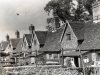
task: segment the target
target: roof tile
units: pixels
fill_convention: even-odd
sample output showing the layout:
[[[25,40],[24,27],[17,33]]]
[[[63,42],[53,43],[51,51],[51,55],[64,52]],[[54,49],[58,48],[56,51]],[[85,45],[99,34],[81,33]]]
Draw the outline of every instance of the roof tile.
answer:
[[[85,24],[86,23],[77,21],[75,22],[69,22],[70,26],[72,27],[73,31],[78,39],[79,40],[85,39],[84,38],[84,28]]]
[[[2,49],[5,50],[8,44],[8,41],[5,41],[1,42]]]
[[[23,39],[21,37],[17,45],[15,50],[13,51],[17,52],[21,52],[22,51],[22,47],[21,44],[22,46],[22,41]]]
[[[35,31],[35,32],[40,44],[44,44],[46,39],[47,31]]]
[[[59,51],[61,49],[60,42],[61,37],[65,27],[63,27],[59,29],[55,32],[48,32],[46,41],[44,46],[41,50],[40,48],[40,51]]]
[[[16,48],[18,43],[20,39],[18,38],[14,39],[10,39],[10,43],[11,42],[13,48]]]
[[[84,39],[84,43],[83,41],[82,45],[80,45],[80,49],[83,50],[89,50],[100,49],[100,25],[99,27],[100,23],[94,24],[90,22],[88,22],[85,27]]]
[[[26,39],[28,43],[29,46],[31,44],[32,34],[25,34]]]
[[[39,50],[42,51],[59,51],[61,49],[60,40],[63,34],[66,29],[66,27],[64,24],[62,27],[55,32],[48,32],[46,41],[45,46],[41,49]],[[70,21],[69,23],[72,28],[78,39],[79,40],[85,39],[84,38],[84,23],[82,22],[74,22]]]

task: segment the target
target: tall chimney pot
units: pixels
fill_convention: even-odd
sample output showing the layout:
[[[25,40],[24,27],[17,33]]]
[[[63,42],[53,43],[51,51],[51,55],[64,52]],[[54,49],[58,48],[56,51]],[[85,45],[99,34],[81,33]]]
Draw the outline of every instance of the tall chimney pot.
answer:
[[[10,39],[8,33],[6,36],[6,41],[10,41],[8,40]]]
[[[35,30],[35,28],[33,24],[32,23],[29,27],[29,31],[32,35]]]
[[[18,30],[15,32],[16,38],[20,38],[20,32]]]

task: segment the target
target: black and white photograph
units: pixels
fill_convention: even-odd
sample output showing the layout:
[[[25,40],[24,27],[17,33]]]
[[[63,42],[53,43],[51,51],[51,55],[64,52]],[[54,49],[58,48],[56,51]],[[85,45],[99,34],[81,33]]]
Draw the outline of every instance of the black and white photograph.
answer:
[[[100,75],[100,0],[0,0],[0,75]]]

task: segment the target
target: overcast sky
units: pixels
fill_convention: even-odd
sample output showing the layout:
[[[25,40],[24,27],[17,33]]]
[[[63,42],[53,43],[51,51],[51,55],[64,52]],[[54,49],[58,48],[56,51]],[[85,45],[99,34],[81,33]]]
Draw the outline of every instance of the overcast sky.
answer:
[[[43,9],[48,2],[49,1],[51,0],[0,0],[0,42],[1,40],[5,40],[6,33],[7,34],[9,34],[11,38],[15,37],[14,34],[14,33],[16,30],[20,30],[22,32],[27,33],[26,31],[28,30],[28,26],[31,24],[35,25],[36,30],[45,30],[45,26],[47,25],[46,21],[47,15],[44,10],[45,9]],[[18,14],[20,15],[17,15]]]

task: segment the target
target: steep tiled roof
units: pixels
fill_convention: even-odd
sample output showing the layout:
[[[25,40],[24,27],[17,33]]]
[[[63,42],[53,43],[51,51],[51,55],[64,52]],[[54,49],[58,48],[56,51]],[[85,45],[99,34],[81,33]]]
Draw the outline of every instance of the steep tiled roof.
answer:
[[[46,39],[47,31],[35,31],[37,37],[40,44],[44,44]]]
[[[26,39],[28,44],[30,45],[31,44],[32,34],[25,34]]]
[[[59,51],[61,49],[60,42],[61,37],[65,27],[63,25],[63,27],[59,29],[55,32],[48,32],[47,37],[45,44],[45,46],[41,49],[39,50],[42,51]]]
[[[63,34],[66,30],[66,26],[63,26],[55,32],[54,33],[50,32],[48,32],[46,42],[44,48],[40,49],[40,51],[59,51],[61,49],[60,42],[61,37],[63,37]],[[69,23],[72,29],[76,36],[77,36],[78,40],[84,39],[84,23],[82,22],[73,22],[69,21]]]
[[[2,41],[1,44],[3,50],[5,50],[8,44],[8,42],[6,41]]]
[[[44,44],[46,39],[47,31],[35,31],[37,37],[40,44]],[[32,34],[25,34],[26,39],[29,45],[30,43],[31,45],[32,35]]]
[[[100,23],[94,24],[92,22],[88,22],[85,27],[84,39],[84,43],[83,41],[82,45],[80,45],[80,49],[83,50],[89,50],[100,49]]]
[[[17,38],[15,39],[10,39],[11,44],[13,48],[16,48],[18,43],[19,43],[19,40],[21,39]]]
[[[22,47],[21,47],[23,39],[21,37],[17,45],[15,50],[13,51],[17,52],[21,52],[22,51]]]
[[[84,29],[85,23],[83,22],[75,21],[71,22],[73,21],[69,21],[69,23],[73,31],[78,39],[79,40],[85,39],[84,38]]]

